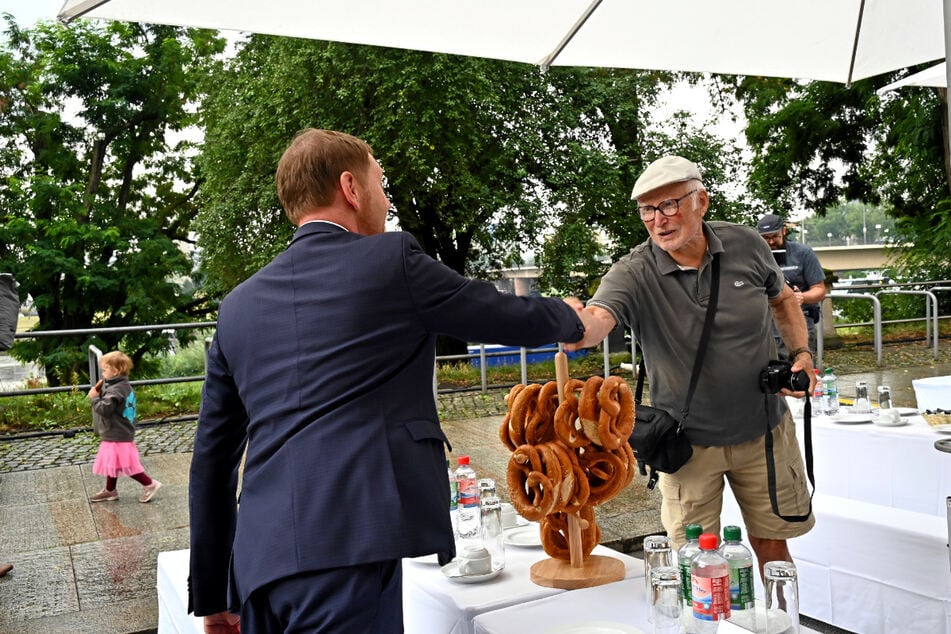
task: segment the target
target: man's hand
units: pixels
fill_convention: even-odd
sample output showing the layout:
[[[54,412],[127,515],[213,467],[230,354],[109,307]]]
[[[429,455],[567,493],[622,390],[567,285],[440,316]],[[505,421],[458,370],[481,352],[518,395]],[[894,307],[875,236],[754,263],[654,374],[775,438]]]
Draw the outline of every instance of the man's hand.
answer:
[[[616,321],[609,311],[597,306],[591,306],[581,309],[568,300],[573,299],[579,306],[581,302],[574,298],[564,300],[575,308],[585,327],[585,333],[582,340],[571,343],[565,343],[565,350],[570,352],[597,345],[611,332],[616,325]]]
[[[204,630],[205,634],[240,634],[240,620],[238,615],[226,611],[204,617]]]

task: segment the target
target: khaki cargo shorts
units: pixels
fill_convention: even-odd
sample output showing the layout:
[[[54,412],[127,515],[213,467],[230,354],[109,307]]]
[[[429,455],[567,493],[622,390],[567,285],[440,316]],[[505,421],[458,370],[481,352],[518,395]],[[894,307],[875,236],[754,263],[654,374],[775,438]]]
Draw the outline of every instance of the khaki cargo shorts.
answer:
[[[661,508],[662,522],[676,549],[685,542],[685,525],[699,522],[705,532],[720,534],[720,517],[725,478],[730,484],[744,520],[747,535],[764,539],[787,539],[803,535],[813,527],[815,520],[813,514],[805,522],[788,522],[774,514],[769,498],[764,436],[748,442],[730,446],[717,447],[693,446],[693,455],[686,465],[673,474],[661,473],[658,485],[663,497]],[[776,492],[780,513],[787,516],[804,515],[808,512],[810,499],[806,476],[793,419],[788,411],[773,432],[773,450],[776,475]]]

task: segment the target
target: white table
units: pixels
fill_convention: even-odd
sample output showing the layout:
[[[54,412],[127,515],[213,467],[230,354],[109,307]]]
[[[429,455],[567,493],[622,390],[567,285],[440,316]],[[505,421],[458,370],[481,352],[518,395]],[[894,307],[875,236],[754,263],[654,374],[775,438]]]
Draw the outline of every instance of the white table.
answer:
[[[790,549],[798,569],[802,613],[851,631],[873,634],[901,631],[910,634],[951,634],[951,572],[948,561],[946,499],[951,493],[951,455],[935,450],[933,441],[943,436],[930,428],[921,416],[911,416],[904,427],[880,427],[870,423],[845,425],[824,417],[814,417],[812,427],[816,492],[813,503],[817,526],[808,534],[790,541]],[[743,524],[735,501],[729,492],[724,497],[723,524]],[[802,421],[797,420],[797,434],[801,444],[804,438]],[[757,577],[758,593],[763,593]]]
[[[407,634],[472,634],[472,620],[477,614],[565,592],[564,590],[536,585],[530,579],[530,565],[547,557],[541,548],[526,548],[510,546],[506,550],[506,568],[497,578],[478,584],[463,584],[451,581],[443,574],[433,558],[403,560],[403,586],[404,626]],[[157,585],[159,610],[158,634],[203,634],[203,620],[187,613],[187,581],[189,570],[189,549],[158,553]],[[626,578],[639,577],[643,586],[643,561],[599,545],[594,549],[594,554],[616,558],[624,562]]]
[[[618,623],[637,628],[648,634],[652,629],[644,579],[640,578],[621,581],[596,587],[581,589],[519,605],[482,614],[474,618],[474,634],[543,634],[567,627],[579,627],[579,632],[595,630],[594,623]],[[731,632],[749,634],[749,631],[729,623],[723,623],[717,630],[722,633]],[[801,627],[802,634],[816,634],[812,629]],[[761,625],[765,628],[765,616]]]
[[[473,619],[479,615],[543,598],[564,594],[565,590],[537,585],[530,580],[530,569],[533,564],[548,557],[541,548],[510,547],[506,547],[506,568],[497,578],[478,584],[464,584],[448,580],[435,563],[422,563],[408,559],[403,562],[403,588],[404,626],[407,634],[473,634]],[[599,545],[592,554],[612,557],[624,561],[626,577],[643,586],[643,561]]]

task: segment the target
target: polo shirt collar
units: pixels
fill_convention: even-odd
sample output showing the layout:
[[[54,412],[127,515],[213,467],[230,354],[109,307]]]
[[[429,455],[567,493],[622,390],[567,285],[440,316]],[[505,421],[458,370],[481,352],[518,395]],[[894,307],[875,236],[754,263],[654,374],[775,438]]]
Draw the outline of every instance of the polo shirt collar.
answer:
[[[680,271],[682,270],[675,260],[665,251],[657,246],[651,240],[651,249],[658,267],[659,272],[664,275]],[[704,257],[704,265],[710,261],[713,253],[722,253],[724,250],[722,242],[710,225],[706,222],[702,220],[702,229],[707,242],[707,251]]]

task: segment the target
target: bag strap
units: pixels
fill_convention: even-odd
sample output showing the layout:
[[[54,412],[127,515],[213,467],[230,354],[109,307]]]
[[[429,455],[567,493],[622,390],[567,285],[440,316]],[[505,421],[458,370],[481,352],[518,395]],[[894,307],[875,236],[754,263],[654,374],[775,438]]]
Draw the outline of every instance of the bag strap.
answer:
[[[815,483],[813,469],[813,461],[811,423],[811,398],[807,394],[804,406],[804,436],[805,458],[807,477],[812,488],[809,500],[809,509],[805,515],[784,515],[779,512],[776,484],[776,477],[773,450],[773,430],[769,430],[769,411],[768,394],[766,394],[767,417],[767,427],[765,438],[768,491],[773,514],[788,522],[803,522],[808,520],[812,513],[812,501],[815,491]]]
[[[693,367],[684,406],[681,411],[680,423],[678,427],[677,434],[682,433],[689,413],[689,405],[692,399],[699,376],[711,331],[717,304],[720,278],[719,271],[719,253],[714,253],[712,257],[711,274],[711,289],[703,329]],[[635,404],[640,404],[642,399],[645,371],[643,353],[638,365],[638,374],[635,392]]]

